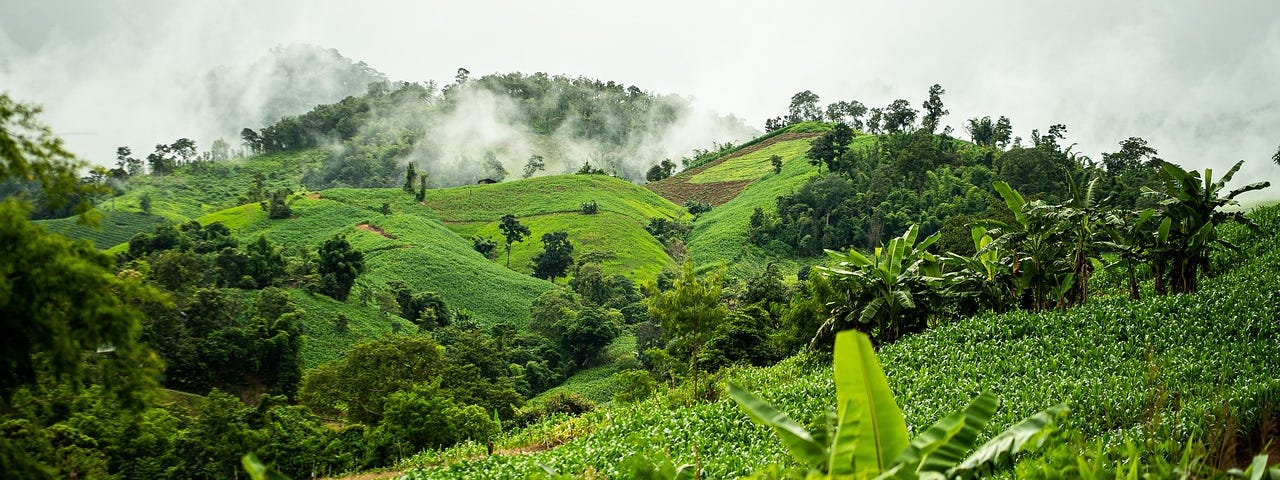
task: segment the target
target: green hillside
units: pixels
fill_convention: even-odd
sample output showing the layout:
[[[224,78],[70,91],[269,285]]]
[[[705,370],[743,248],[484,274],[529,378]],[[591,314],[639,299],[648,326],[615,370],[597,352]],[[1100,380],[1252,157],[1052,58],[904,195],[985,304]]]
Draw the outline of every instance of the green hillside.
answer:
[[[1079,432],[1087,441],[1118,445],[1147,438],[1193,438],[1207,443],[1229,431],[1258,432],[1265,438],[1280,402],[1280,343],[1259,340],[1280,337],[1280,305],[1273,297],[1280,285],[1280,243],[1265,234],[1280,226],[1280,207],[1253,213],[1264,233],[1232,239],[1246,248],[1243,254],[1219,257],[1217,262],[1234,267],[1221,276],[1205,282],[1195,295],[1148,296],[1138,302],[1121,297],[1101,298],[1074,309],[1034,313],[989,314],[951,323],[883,347],[877,353],[909,427],[916,433],[948,413],[959,410],[982,391],[992,391],[1002,403],[980,441],[1045,407],[1066,401],[1071,409],[1066,428]],[[542,442],[562,431],[575,432],[568,438],[555,437],[558,448],[521,455],[500,455],[456,462],[449,466],[411,470],[402,478],[519,478],[542,471],[542,465],[570,475],[618,476],[631,456],[659,459],[668,453],[676,464],[699,464],[704,478],[733,478],[772,464],[795,465],[783,446],[769,430],[752,424],[728,397],[687,407],[667,393],[633,405],[610,405],[580,418],[537,427],[532,434],[518,430],[497,443],[504,449]],[[720,377],[754,391],[805,426],[824,419],[836,404],[829,360],[794,357],[771,367],[728,370]],[[459,452],[425,453],[420,458],[467,458]],[[1069,445],[1095,451],[1093,444]],[[410,460],[409,466],[425,466],[427,462]],[[1075,466],[1074,453],[1064,459]],[[1175,458],[1181,451],[1165,452]]]
[[[680,207],[643,188],[619,179],[602,175],[559,175],[487,185],[466,186],[427,191],[424,202],[447,226],[461,237],[490,236],[500,243],[501,261],[505,265],[505,245],[497,223],[504,214],[513,214],[532,231],[532,237],[512,246],[511,267],[519,272],[530,273],[529,263],[532,257],[542,250],[540,235],[559,230],[567,230],[577,258],[589,252],[605,253],[607,260],[602,262],[605,274],[621,274],[637,280],[648,279],[675,264],[659,242],[644,230],[651,218],[678,218],[686,214]],[[582,204],[596,201],[600,213],[590,215],[581,213]],[[370,207],[377,200],[365,200]]]
[[[115,199],[120,210],[141,211],[140,200],[143,195],[151,197],[152,213],[179,223],[242,203],[239,198],[248,192],[254,183],[255,174],[263,174],[265,189],[287,188],[296,191],[301,177],[307,169],[318,168],[329,154],[323,148],[266,155],[258,155],[226,162],[202,163],[180,167],[171,174],[162,176],[142,175],[129,180],[126,193]]]
[[[263,235],[272,241],[294,248],[303,244],[313,248],[334,235],[344,235],[354,248],[364,252],[367,271],[359,280],[381,290],[390,281],[400,280],[419,291],[433,291],[440,294],[452,308],[468,310],[481,324],[505,322],[522,325],[527,321],[529,301],[550,287],[549,283],[510,271],[474,252],[470,241],[459,237],[445,227],[425,208],[413,204],[411,196],[398,190],[384,189],[366,193],[379,193],[396,204],[389,216],[340,200],[353,191],[335,190],[330,198],[327,192],[295,198],[291,206],[295,218],[271,221],[257,204],[250,204],[199,217],[201,223],[223,222],[244,241]]]
[[[80,223],[78,217],[72,217],[49,220],[39,220],[35,222],[51,232],[58,233],[74,239],[86,239],[92,242],[98,249],[106,249],[129,240],[136,233],[150,230],[166,220],[162,217],[131,211],[106,210],[101,212],[102,216],[99,221],[97,226],[91,226]]]

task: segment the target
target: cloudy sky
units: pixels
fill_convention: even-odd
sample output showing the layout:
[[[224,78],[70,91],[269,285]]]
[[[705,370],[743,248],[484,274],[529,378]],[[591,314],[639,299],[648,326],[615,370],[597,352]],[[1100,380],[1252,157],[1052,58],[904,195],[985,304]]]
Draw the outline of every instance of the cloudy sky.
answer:
[[[1280,182],[1280,168],[1269,160],[1280,144],[1280,1],[1097,1],[689,2],[566,2],[473,0],[465,2],[341,2],[227,1],[223,2],[8,0],[0,24],[0,91],[46,106],[46,119],[82,157],[106,163],[117,145],[145,146],[183,136],[201,137],[204,120],[183,101],[192,79],[214,66],[247,64],[278,44],[305,43],[334,48],[387,74],[393,80],[449,82],[458,66],[477,74],[516,71],[589,76],[691,97],[700,107],[737,115],[759,129],[765,118],[783,113],[792,93],[809,88],[827,101],[855,99],[876,107],[904,97],[918,106],[933,82],[946,87],[947,123],[961,132],[964,118],[1009,115],[1019,136],[1063,122],[1077,150],[1096,158],[1128,136],[1144,136],[1167,159],[1190,166],[1223,168],[1246,159],[1245,177]]]

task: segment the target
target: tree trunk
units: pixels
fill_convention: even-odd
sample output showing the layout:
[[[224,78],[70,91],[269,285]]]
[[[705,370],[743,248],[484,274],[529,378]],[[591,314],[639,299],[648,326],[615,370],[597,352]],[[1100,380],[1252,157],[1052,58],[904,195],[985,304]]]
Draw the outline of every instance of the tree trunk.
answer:
[[[1135,269],[1131,260],[1126,260],[1129,284],[1130,288],[1130,298],[1133,300],[1140,300],[1140,292],[1136,276]]]

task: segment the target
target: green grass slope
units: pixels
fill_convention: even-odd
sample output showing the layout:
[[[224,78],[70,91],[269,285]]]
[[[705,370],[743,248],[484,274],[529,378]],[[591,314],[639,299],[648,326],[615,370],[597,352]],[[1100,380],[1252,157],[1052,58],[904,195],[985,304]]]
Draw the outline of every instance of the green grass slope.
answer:
[[[1121,297],[1096,299],[1076,309],[1035,314],[1023,312],[983,316],[955,322],[883,347],[878,354],[909,427],[916,433],[946,414],[956,411],[985,389],[994,392],[1002,402],[980,441],[1041,409],[1066,401],[1072,409],[1067,424],[1090,438],[1119,443],[1151,433],[1151,418],[1165,425],[1163,435],[1204,438],[1217,425],[1238,425],[1244,433],[1266,428],[1268,413],[1280,408],[1280,349],[1280,297],[1280,242],[1261,234],[1231,238],[1246,247],[1246,253],[1218,260],[1234,269],[1205,283],[1198,294],[1129,300]],[[546,466],[565,474],[618,477],[621,462],[636,453],[656,459],[669,452],[675,464],[701,464],[704,478],[733,478],[770,464],[793,462],[771,431],[755,425],[727,398],[690,407],[669,408],[662,395],[633,405],[610,405],[559,427],[541,426],[544,431],[574,430],[583,433],[554,449],[522,455],[500,455],[458,462],[447,467],[408,471],[403,478],[525,478]],[[796,357],[771,367],[732,370],[724,376],[759,394],[804,425],[822,418],[836,406],[829,361],[813,362]],[[1254,213],[1265,233],[1280,228],[1280,207]],[[535,440],[519,430],[498,441],[500,448],[510,448]]]
[[[533,256],[542,251],[541,235],[558,230],[567,231],[577,259],[586,253],[597,252],[607,255],[602,264],[605,274],[620,274],[643,282],[675,264],[657,241],[644,230],[651,218],[677,218],[685,214],[682,208],[641,187],[619,179],[602,175],[557,175],[486,185],[465,186],[427,191],[424,202],[447,226],[461,237],[490,236],[500,243],[500,264],[506,264],[505,242],[498,227],[500,218],[506,214],[514,215],[533,232],[530,238],[512,245],[511,268],[526,274],[531,273],[530,262]],[[581,214],[581,205],[593,201],[599,205],[599,213],[592,215]]]
[[[243,205],[200,217],[201,224],[223,222],[244,242],[263,236],[290,249],[306,246],[313,252],[326,240],[340,234],[365,255],[366,271],[356,282],[384,292],[388,282],[401,280],[417,291],[432,291],[440,294],[451,308],[467,310],[478,323],[486,326],[505,321],[521,327],[527,323],[529,306],[533,298],[552,287],[550,283],[511,271],[475,252],[470,241],[459,237],[439,222],[428,208],[417,205],[412,196],[395,189],[375,190],[336,190],[294,197],[291,206],[294,218],[271,221],[257,204]],[[308,334],[312,340],[303,350],[308,367],[330,358],[352,343],[390,331],[392,319],[376,322],[368,319],[380,317],[375,306],[363,305],[358,286],[346,303],[297,291],[300,305],[308,311]],[[394,205],[391,215],[384,215],[355,201],[346,204],[342,199],[376,199],[379,206],[385,201]],[[360,324],[344,332],[335,328],[338,313]]]
[[[46,230],[75,239],[85,239],[90,241],[99,249],[106,249],[118,244],[126,242],[138,232],[149,231],[165,221],[163,217],[130,211],[104,210],[97,226],[86,225],[79,222],[79,217],[72,217],[49,220],[36,220],[36,224],[43,226]]]
[[[776,211],[776,198],[798,189],[810,177],[817,174],[817,167],[810,165],[804,155],[813,139],[797,139],[777,143],[749,154],[733,158],[700,173],[693,178],[714,179],[735,178],[762,171],[764,175],[748,186],[733,199],[703,215],[696,221],[687,243],[687,247],[698,271],[702,272],[721,267],[727,268],[731,276],[742,278],[756,274],[770,261],[783,263],[787,267],[785,271],[796,270],[795,262],[770,253],[748,241],[749,221],[755,207],[761,207],[770,212]],[[776,154],[784,159],[781,173],[774,173],[768,157]],[[853,141],[852,149],[874,142],[875,136],[859,136]]]
[[[141,212],[139,201],[144,194],[151,197],[152,213],[177,222],[182,222],[240,204],[239,197],[250,189],[254,181],[254,173],[262,173],[266,189],[288,188],[292,190],[298,189],[301,176],[306,169],[319,167],[329,153],[323,148],[267,155],[260,155],[218,163],[204,163],[180,167],[174,173],[164,176],[140,176],[129,181],[126,194],[116,198],[117,207],[122,210]]]

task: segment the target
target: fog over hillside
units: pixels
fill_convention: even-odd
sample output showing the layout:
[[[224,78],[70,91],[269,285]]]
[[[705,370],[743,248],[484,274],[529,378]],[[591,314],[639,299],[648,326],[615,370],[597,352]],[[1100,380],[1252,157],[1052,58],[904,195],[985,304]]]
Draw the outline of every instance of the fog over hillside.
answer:
[[[587,76],[637,85],[649,92],[690,96],[699,109],[738,116],[759,129],[766,118],[784,113],[790,95],[809,88],[826,102],[855,99],[875,107],[903,97],[918,107],[931,83],[943,84],[949,116],[943,120],[963,135],[964,119],[986,115],[1011,117],[1017,136],[1063,122],[1078,150],[1096,159],[1129,135],[1145,137],[1167,159],[1193,167],[1223,167],[1246,159],[1242,180],[1280,180],[1280,167],[1269,160],[1280,142],[1280,3],[1264,0],[1217,2],[982,2],[913,1],[868,5],[839,2],[653,2],[605,10],[597,2],[478,2],[442,5],[387,1],[345,5],[274,1],[199,3],[43,0],[16,0],[0,20],[0,90],[46,105],[46,117],[77,153],[104,164],[118,144],[144,146],[182,136],[208,137],[232,120],[201,98],[201,79],[221,65],[229,72],[247,71],[273,47],[307,43],[333,49],[398,81],[448,83],[459,66],[480,75],[516,71]],[[250,124],[261,120],[260,104],[232,110]]]

